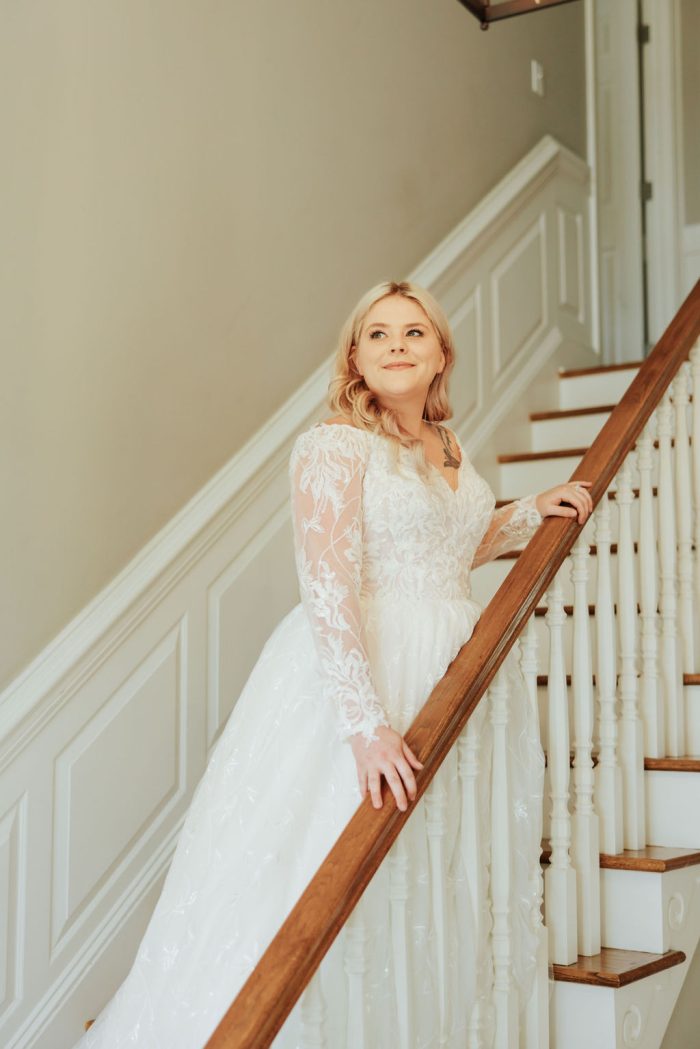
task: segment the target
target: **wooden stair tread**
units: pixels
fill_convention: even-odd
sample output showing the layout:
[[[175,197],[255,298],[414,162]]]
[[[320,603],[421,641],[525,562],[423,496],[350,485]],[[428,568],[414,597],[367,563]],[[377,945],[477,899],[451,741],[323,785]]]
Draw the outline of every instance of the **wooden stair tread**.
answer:
[[[567,457],[581,457],[588,451],[588,447],[577,447],[573,448],[559,449],[546,451],[524,452],[498,455],[497,460],[501,464],[508,463],[530,461],[545,459],[553,459]]]
[[[548,674],[537,674],[537,687],[548,687]],[[566,674],[566,683],[569,688],[572,684],[572,674]],[[592,676],[592,682],[595,686],[596,681],[596,677],[594,673]]]
[[[658,873],[680,869],[700,864],[700,850],[695,849],[647,846],[639,850],[625,850],[619,854],[610,854],[600,853],[599,861],[601,869],[614,869]],[[549,842],[543,841],[541,848],[540,862],[545,865],[551,861],[551,846]]]
[[[558,372],[558,378],[563,379],[586,375],[596,374],[638,368],[644,363],[644,359],[631,362],[602,365],[573,369],[563,369]]]
[[[547,411],[531,412],[529,417],[532,422],[583,416],[593,414],[608,413],[614,410],[616,404],[593,406],[585,407],[553,410]]]
[[[497,460],[499,464],[545,460],[567,457],[574,457],[581,458],[590,450],[587,446],[543,451],[511,453],[498,455]],[[653,448],[658,449],[659,444],[658,439],[653,442]],[[675,437],[670,440],[671,447],[675,447]],[[692,434],[688,439],[688,444],[692,447]]]
[[[598,757],[597,753],[591,753],[591,765],[595,768],[598,763]],[[575,754],[573,750],[569,754],[569,768],[573,770]],[[545,757],[545,768],[549,768],[549,756],[546,750],[544,751]],[[543,862],[549,862],[549,858],[548,860],[543,860]]]
[[[537,606],[534,613],[536,617],[544,617],[548,610],[547,606]],[[573,615],[573,605],[569,605],[565,604],[563,607],[565,613],[570,616]],[[588,612],[589,616],[595,615],[595,610],[596,606],[593,604],[588,604]]]
[[[700,685],[700,674],[683,674],[683,681],[684,685]],[[548,687],[548,674],[537,674],[537,683],[538,687]],[[566,674],[566,683],[569,688],[572,683],[572,678],[571,674]],[[592,683],[595,684],[596,682],[595,674],[592,674]]]
[[[523,553],[526,548],[513,550],[500,555],[493,560],[507,560],[516,559]],[[589,547],[589,552],[591,556],[597,556],[597,544],[591,544]],[[610,544],[610,554],[617,554],[618,550],[618,544],[614,542]],[[636,541],[634,543],[634,552],[638,553],[638,545]]]
[[[615,988],[619,988],[684,962],[687,958],[683,951],[670,950],[662,954],[607,948],[603,948],[599,954],[588,957],[579,955],[578,960],[570,965],[553,965],[553,976],[555,980]]]
[[[498,499],[496,501],[495,508],[499,509],[517,500],[514,499]],[[633,494],[635,498],[639,498],[640,494],[640,488],[633,488]],[[608,500],[614,500],[616,493],[613,491],[608,491]],[[655,485],[652,490],[653,497],[657,497],[658,493],[658,489]]]
[[[691,755],[682,757],[671,757],[655,758],[645,757],[644,762],[645,770],[665,771],[700,772],[700,756]]]
[[[700,864],[700,850],[654,846],[651,845],[639,850],[625,850],[620,854],[615,855],[600,853],[600,867],[606,869],[616,869],[663,873],[667,871],[679,869]]]

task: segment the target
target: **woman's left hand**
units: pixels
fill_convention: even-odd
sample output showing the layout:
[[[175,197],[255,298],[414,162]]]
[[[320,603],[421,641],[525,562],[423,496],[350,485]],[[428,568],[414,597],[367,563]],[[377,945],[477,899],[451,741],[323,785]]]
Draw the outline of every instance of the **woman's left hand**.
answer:
[[[553,516],[573,517],[577,515],[579,524],[584,524],[593,509],[593,503],[591,495],[586,489],[590,487],[593,482],[582,480],[576,481],[554,487],[537,495],[536,500],[536,507],[542,517]],[[567,506],[561,505],[564,503],[571,504]]]

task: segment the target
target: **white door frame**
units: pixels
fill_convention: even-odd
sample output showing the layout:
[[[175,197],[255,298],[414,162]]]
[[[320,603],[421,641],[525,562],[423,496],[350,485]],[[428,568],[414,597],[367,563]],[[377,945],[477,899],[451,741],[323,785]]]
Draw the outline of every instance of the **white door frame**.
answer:
[[[597,129],[595,20],[594,0],[584,0],[585,66],[586,119],[586,158],[589,169],[589,204],[588,208],[589,232],[590,308],[591,312],[590,327],[592,346],[596,353],[601,354],[600,305],[600,285],[598,212]]]
[[[650,28],[650,42],[644,45],[645,164],[647,178],[652,184],[652,197],[646,205],[647,233],[647,284],[649,333],[652,344],[657,341],[676,312],[683,297],[682,269],[683,189],[680,27],[680,0],[642,0],[643,20]]]
[[[603,362],[612,364],[639,359],[645,354],[641,203],[640,195],[641,167],[637,36],[637,0],[591,0],[587,21],[591,46],[587,61],[587,74],[593,77],[593,89],[588,99],[589,122],[594,128],[594,154],[592,159],[595,176],[597,211],[597,242],[596,255],[598,271],[600,345]]]

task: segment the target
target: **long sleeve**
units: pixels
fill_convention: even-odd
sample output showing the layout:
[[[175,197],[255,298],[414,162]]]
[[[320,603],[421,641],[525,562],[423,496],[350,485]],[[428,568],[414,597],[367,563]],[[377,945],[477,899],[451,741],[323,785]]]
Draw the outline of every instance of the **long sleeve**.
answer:
[[[343,739],[360,732],[368,742],[374,738],[377,725],[388,725],[387,718],[374,689],[364,635],[360,598],[362,543],[361,519],[362,507],[362,477],[367,451],[367,434],[350,426],[320,424],[301,434],[296,440],[290,459],[290,473],[295,554],[302,603],[308,615],[326,682],[326,696],[336,707],[339,737]]]
[[[536,495],[533,494],[505,505],[494,512],[488,527],[475,553],[472,567],[474,568],[522,545],[530,539],[541,523],[543,519],[536,506]]]

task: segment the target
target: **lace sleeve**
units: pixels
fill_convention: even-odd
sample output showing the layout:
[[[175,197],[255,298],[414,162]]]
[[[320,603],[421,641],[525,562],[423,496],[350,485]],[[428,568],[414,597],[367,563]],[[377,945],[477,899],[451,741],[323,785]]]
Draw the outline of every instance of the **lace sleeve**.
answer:
[[[530,539],[541,523],[543,519],[536,506],[537,496],[533,494],[510,503],[495,511],[484,535],[475,553],[472,567],[475,568],[484,563],[494,559],[500,555],[518,547]]]
[[[297,437],[290,459],[290,472],[295,555],[302,603],[308,615],[326,682],[327,699],[336,707],[339,735],[342,740],[359,732],[369,741],[376,738],[374,731],[378,725],[389,725],[386,716],[374,689],[366,649],[360,603],[362,544],[361,520],[362,506],[362,478],[367,449],[365,433],[349,426],[319,424]]]

